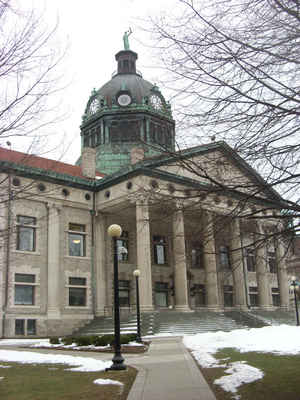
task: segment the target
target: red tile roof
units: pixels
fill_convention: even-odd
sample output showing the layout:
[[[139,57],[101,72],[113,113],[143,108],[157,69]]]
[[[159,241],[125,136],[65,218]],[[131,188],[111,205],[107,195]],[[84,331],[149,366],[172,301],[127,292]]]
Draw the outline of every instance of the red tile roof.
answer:
[[[82,173],[81,167],[45,158],[40,157],[33,155],[15,151],[6,149],[0,147],[0,160],[12,162],[17,164],[21,164],[30,167],[53,171],[57,173],[65,174],[77,177],[84,178],[88,179]],[[106,175],[97,171],[95,175],[99,177],[103,177]]]

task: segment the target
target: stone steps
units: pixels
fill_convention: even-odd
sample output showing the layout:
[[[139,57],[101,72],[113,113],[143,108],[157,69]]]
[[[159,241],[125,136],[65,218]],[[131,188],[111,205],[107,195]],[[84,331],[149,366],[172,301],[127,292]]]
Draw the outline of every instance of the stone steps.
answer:
[[[184,313],[168,310],[144,314],[141,315],[141,330],[143,336],[150,335],[178,335],[193,334],[212,331],[229,331],[236,329],[257,326],[255,317],[249,318],[242,318],[239,313],[219,313],[204,311],[198,311],[190,313]],[[114,333],[114,323],[112,318],[97,318],[91,323],[77,332],[78,335],[93,335],[110,333]],[[120,324],[121,333],[137,332],[137,325],[136,316],[129,316],[127,321],[122,321]],[[261,321],[260,326],[264,325]]]

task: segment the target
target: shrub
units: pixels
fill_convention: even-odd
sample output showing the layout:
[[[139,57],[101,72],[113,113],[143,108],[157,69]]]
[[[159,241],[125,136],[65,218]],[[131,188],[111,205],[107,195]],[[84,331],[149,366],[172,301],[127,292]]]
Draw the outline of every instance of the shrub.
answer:
[[[135,334],[123,334],[125,335],[121,335],[121,344],[127,344],[132,341],[136,341],[137,335]]]
[[[63,337],[61,340],[64,345],[70,345],[75,342],[75,338],[70,336],[66,336],[68,337]]]
[[[114,335],[110,334],[105,334],[107,335],[98,336],[94,343],[95,346],[106,346],[111,344],[111,343],[114,339]]]
[[[57,337],[50,337],[49,340],[50,344],[60,344],[60,339]]]
[[[80,336],[82,337],[78,337],[74,338],[74,340],[77,346],[89,346],[91,343],[91,337],[89,336]]]

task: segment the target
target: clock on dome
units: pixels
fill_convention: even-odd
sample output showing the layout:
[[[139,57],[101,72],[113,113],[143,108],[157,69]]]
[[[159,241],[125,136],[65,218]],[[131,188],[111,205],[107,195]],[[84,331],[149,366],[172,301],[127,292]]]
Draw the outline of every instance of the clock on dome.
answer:
[[[123,107],[127,106],[131,103],[131,99],[130,95],[126,93],[127,94],[122,93],[124,94],[120,94],[117,98],[117,101],[119,105]]]
[[[90,104],[89,109],[89,113],[91,114],[95,114],[100,108],[100,103],[98,99],[96,97]]]
[[[163,107],[163,103],[160,97],[161,96],[159,96],[155,94],[151,95],[150,99],[150,103],[155,110],[161,110]]]

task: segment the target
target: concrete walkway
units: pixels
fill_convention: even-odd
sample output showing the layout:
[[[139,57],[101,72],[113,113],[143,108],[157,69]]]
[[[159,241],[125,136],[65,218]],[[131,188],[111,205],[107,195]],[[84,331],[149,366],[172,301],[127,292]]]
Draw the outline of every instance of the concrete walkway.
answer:
[[[133,366],[138,369],[138,374],[127,399],[128,400],[217,400],[203,377],[198,367],[190,354],[182,344],[182,337],[170,337],[151,338],[151,344],[148,352],[140,354],[123,354],[125,360],[125,364]],[[112,353],[102,353],[78,351],[69,352],[49,349],[17,348],[14,346],[1,346],[0,350],[4,348],[12,350],[25,351],[30,351],[42,353],[63,354],[73,355],[104,360],[112,360]]]
[[[131,390],[127,400],[157,400],[161,399],[166,400],[215,400],[215,396],[206,382],[195,362],[182,343],[182,338],[174,337],[168,337],[166,338],[154,339],[146,356],[132,360],[128,358],[128,365],[134,360],[134,365],[138,368],[139,372],[136,380]]]

